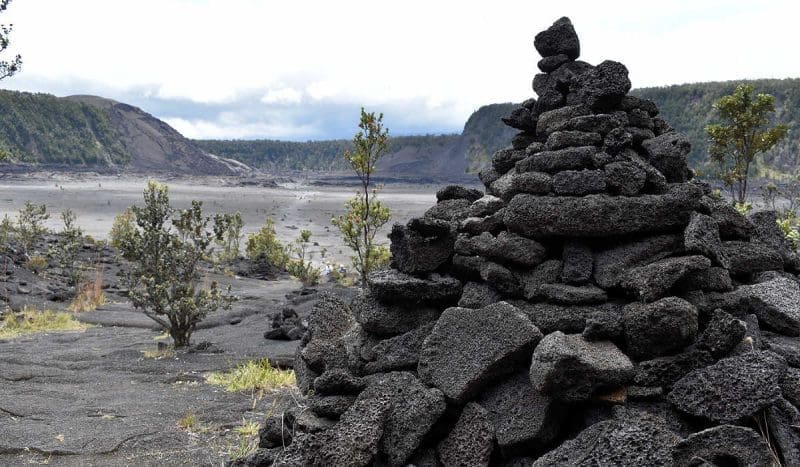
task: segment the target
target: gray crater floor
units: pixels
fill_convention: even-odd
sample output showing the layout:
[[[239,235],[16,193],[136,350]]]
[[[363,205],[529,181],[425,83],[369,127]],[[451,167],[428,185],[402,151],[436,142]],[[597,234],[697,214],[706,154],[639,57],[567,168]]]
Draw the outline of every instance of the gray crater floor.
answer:
[[[220,465],[239,445],[239,436],[234,430],[244,418],[259,421],[271,410],[278,410],[293,402],[292,391],[286,390],[268,394],[259,400],[250,394],[226,393],[223,389],[205,383],[207,372],[227,370],[246,360],[260,358],[284,359],[293,354],[297,342],[268,341],[263,338],[271,313],[280,309],[287,294],[300,286],[293,280],[263,281],[247,279],[234,279],[234,290],[241,298],[231,310],[208,317],[193,335],[193,342],[210,342],[212,352],[178,352],[167,358],[145,358],[144,352],[157,349],[159,332],[153,328],[151,321],[125,303],[111,303],[80,317],[83,321],[100,324],[86,331],[42,334],[0,342],[0,465],[43,463],[56,465]],[[204,430],[188,431],[179,427],[177,421],[192,412]]]

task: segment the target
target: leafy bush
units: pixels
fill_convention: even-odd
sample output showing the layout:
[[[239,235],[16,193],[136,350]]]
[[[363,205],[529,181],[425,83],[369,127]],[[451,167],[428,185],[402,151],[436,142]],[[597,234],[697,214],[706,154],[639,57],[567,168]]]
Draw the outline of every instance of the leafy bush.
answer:
[[[92,279],[81,283],[78,289],[78,293],[69,306],[69,310],[73,312],[82,312],[93,311],[99,306],[105,304],[106,300],[103,290],[103,278],[102,269],[96,266]]]
[[[222,248],[217,257],[222,261],[229,261],[234,260],[239,257],[240,249],[241,231],[244,226],[244,222],[240,212],[238,211],[233,214],[226,213],[222,214],[218,214],[214,216],[213,229],[216,243]]]
[[[121,249],[123,244],[130,241],[136,229],[136,225],[132,209],[127,208],[121,213],[115,216],[109,236],[111,246],[118,249]]]
[[[47,230],[44,226],[44,222],[49,218],[45,204],[37,205],[27,201],[19,213],[17,223],[17,236],[24,250],[26,255],[30,254],[35,246],[43,237]]]
[[[303,229],[293,243],[294,244],[287,245],[287,249],[291,258],[287,264],[287,271],[293,276],[301,280],[304,285],[314,285],[319,283],[321,272],[319,268],[313,266],[311,262],[312,256],[308,251],[311,235],[311,231]]]
[[[11,242],[15,237],[15,229],[11,218],[6,214],[0,222],[0,253],[4,253],[8,251],[10,247]]]
[[[250,234],[247,239],[246,248],[246,254],[249,259],[256,260],[261,257],[265,258],[269,263],[281,268],[285,268],[289,260],[285,247],[277,238],[274,221],[268,217],[264,225],[258,232]]]
[[[83,246],[83,231],[75,225],[76,216],[71,210],[62,211],[62,219],[64,224],[64,228],[58,235],[57,241],[48,254],[55,259],[56,263],[61,269],[63,274],[67,277],[69,285],[77,285],[81,279],[82,269],[78,256]]]
[[[198,266],[201,260],[209,255],[213,235],[207,228],[210,218],[202,216],[202,203],[194,200],[190,209],[180,211],[178,217],[168,224],[175,211],[169,204],[168,187],[151,180],[144,191],[144,207],[130,207],[136,221],[136,227],[130,237],[123,239],[120,246],[124,257],[133,261],[133,268],[127,280],[133,305],[168,331],[173,339],[176,348],[189,345],[191,336],[198,323],[209,313],[221,308],[229,308],[234,298],[230,293],[230,287],[224,291],[213,281],[206,287],[201,286],[201,279]]]

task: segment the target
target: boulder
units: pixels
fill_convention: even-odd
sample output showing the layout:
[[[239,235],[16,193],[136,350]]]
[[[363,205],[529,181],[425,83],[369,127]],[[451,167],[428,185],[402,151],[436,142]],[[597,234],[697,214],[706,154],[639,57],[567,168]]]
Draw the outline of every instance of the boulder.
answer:
[[[347,371],[342,369],[332,369],[325,372],[314,380],[314,388],[315,394],[326,395],[339,395],[358,394],[365,388],[366,384],[361,378],[354,376]]]
[[[504,211],[504,222],[510,230],[531,238],[560,236],[565,237],[609,237],[625,235],[668,232],[683,229],[688,223],[690,215],[699,200],[701,193],[699,189],[690,185],[676,185],[665,195],[644,195],[637,197],[614,197],[606,195],[591,195],[581,198],[559,197],[546,197],[523,194],[515,196]]]
[[[748,219],[753,225],[755,229],[754,241],[764,244],[776,251],[781,255],[787,267],[794,268],[797,262],[797,257],[791,244],[781,229],[777,222],[778,216],[775,211],[758,211],[748,215]]]
[[[634,196],[640,193],[644,189],[647,178],[647,174],[639,165],[632,162],[623,161],[621,162],[613,162],[604,166],[606,183],[609,190],[612,194],[616,194],[624,196]]]
[[[490,216],[494,214],[505,206],[505,203],[498,197],[490,195],[485,195],[479,199],[474,201],[470,207],[469,214],[470,217],[481,217]]]
[[[605,109],[618,105],[630,89],[631,85],[627,69],[622,63],[606,60],[584,74],[581,80],[581,86],[578,92],[579,101],[594,109]]]
[[[526,154],[524,150],[506,149],[502,149],[496,152],[495,152],[492,158],[492,166],[499,176],[505,174],[514,167],[517,162],[525,158]]]
[[[533,467],[542,467],[574,465],[599,466],[609,465],[624,466],[643,466],[672,465],[671,451],[673,447],[681,438],[675,433],[667,428],[664,421],[657,418],[627,418],[621,417],[594,424],[583,430],[574,438],[564,442],[558,447],[542,456],[533,463]]]
[[[384,270],[370,273],[367,279],[372,295],[378,300],[384,303],[392,304],[396,303],[411,304],[425,303],[430,305],[439,304],[455,303],[461,295],[462,285],[459,281],[451,277],[434,273],[429,275],[424,278],[411,276],[395,270]]]
[[[690,221],[684,233],[684,244],[687,251],[701,254],[709,258],[717,264],[725,268],[729,268],[730,264],[728,259],[724,252],[722,243],[719,233],[719,227],[716,221],[710,216],[695,212],[691,216]]]
[[[789,337],[764,331],[761,334],[762,346],[767,349],[782,357],[787,361],[788,365],[796,368],[800,368],[800,340],[795,337]]]
[[[387,336],[401,334],[417,328],[425,324],[436,320],[439,314],[438,309],[432,306],[424,305],[391,305],[380,303],[370,292],[358,294],[350,305],[357,320],[365,331],[378,335]]]
[[[592,133],[598,133],[604,136],[616,128],[627,126],[627,116],[623,114],[597,114],[593,115],[587,115],[575,117],[567,121],[565,127],[566,130],[577,131]]]
[[[752,223],[738,212],[730,203],[720,199],[714,199],[707,197],[703,197],[703,203],[719,226],[719,232],[722,240],[748,240],[755,233],[755,228]]]
[[[527,107],[521,106],[514,109],[509,116],[502,118],[503,123],[513,128],[521,130],[535,133],[537,120],[531,111]]]
[[[540,332],[520,310],[505,302],[500,302],[480,309],[450,308],[444,311],[428,337],[424,341],[420,355],[418,370],[421,381],[438,388],[451,400],[461,404],[476,395],[495,379],[520,369],[542,336]]]
[[[434,220],[447,224],[448,231],[443,235],[436,235],[426,236],[417,231],[398,224],[394,225],[389,236],[391,242],[390,247],[392,258],[392,263],[400,271],[411,274],[416,274],[432,272],[447,262],[452,255],[455,236],[450,233],[449,226],[445,221]]]
[[[538,135],[548,135],[553,132],[564,129],[571,120],[577,117],[586,116],[590,116],[592,113],[591,109],[583,105],[574,105],[563,107],[547,111],[539,115],[536,131]]]
[[[705,329],[697,340],[697,348],[707,350],[716,358],[721,358],[732,352],[735,347],[741,343],[745,336],[747,329],[746,323],[717,308],[713,313],[712,316]]]
[[[598,152],[598,148],[593,146],[581,146],[549,151],[544,151],[533,154],[519,161],[515,165],[517,172],[521,173],[530,172],[542,172],[552,174],[566,170],[578,170],[592,167],[593,163],[593,155]]]
[[[771,438],[782,455],[784,464],[788,466],[800,465],[800,411],[793,405],[782,398],[766,410],[766,423],[770,430],[772,436]]]
[[[464,286],[462,295],[458,303],[458,307],[469,308],[482,308],[496,302],[501,300],[500,295],[488,283],[467,282]]]
[[[621,306],[613,303],[605,303],[598,305],[564,305],[549,303],[530,303],[519,300],[513,302],[542,332],[547,334],[557,331],[570,334],[580,333],[587,327],[587,320],[596,313],[606,313],[621,314]]]
[[[710,353],[705,351],[691,350],[673,356],[659,357],[651,360],[641,361],[637,366],[634,381],[637,385],[648,387],[663,387],[668,389],[675,383],[694,370],[708,366],[714,363],[714,359]]]
[[[655,102],[651,100],[629,95],[627,95],[620,101],[620,108],[627,112],[637,109],[644,110],[650,117],[654,117],[659,114],[659,110]]]
[[[494,289],[508,296],[516,297],[522,295],[522,288],[518,276],[511,270],[504,266],[494,262],[487,261],[481,266],[480,273],[480,278],[491,285]]]
[[[605,172],[601,170],[567,170],[555,174],[552,179],[552,189],[555,194],[569,196],[584,196],[590,194],[603,193],[606,188],[606,181]]]
[[[669,183],[679,183],[687,181],[688,168],[687,161],[687,157],[691,149],[691,144],[685,136],[679,133],[669,133],[643,141],[642,146],[646,153],[650,163],[664,175]]]
[[[570,147],[589,146],[598,146],[602,144],[603,138],[599,133],[578,131],[576,130],[563,130],[561,131],[556,131],[550,134],[545,144],[546,149],[551,150],[557,150]]]
[[[557,284],[546,284],[539,287],[538,292],[541,297],[550,302],[571,305],[594,304],[604,303],[608,300],[608,296],[604,290],[591,284],[587,284],[579,286],[555,283]]]
[[[669,256],[680,251],[683,247],[682,238],[676,235],[661,235],[646,238],[628,243],[621,243],[605,250],[600,251],[595,254],[594,273],[594,279],[599,286],[609,288],[618,286],[621,279],[627,272],[636,267],[650,263]]]
[[[428,323],[418,328],[401,335],[380,341],[371,348],[372,359],[364,364],[364,373],[369,374],[405,370],[415,370],[419,360],[419,353],[425,338],[429,335],[435,323]]]
[[[739,287],[739,293],[749,298],[752,312],[756,314],[760,322],[777,331],[790,336],[800,336],[800,285],[795,281],[781,277],[757,284]]]
[[[511,200],[517,193],[545,194],[550,192],[553,185],[553,181],[551,176],[547,174],[539,172],[529,172],[519,173],[514,170],[513,169],[491,184],[491,192],[506,202]]]
[[[678,297],[668,297],[649,304],[637,303],[631,303],[623,308],[623,319],[628,353],[639,359],[646,359],[663,355],[677,351],[693,343],[698,331],[698,313],[695,307],[688,302]]]
[[[631,148],[633,144],[633,135],[625,129],[628,127],[619,127],[611,130],[604,136],[603,147],[604,151],[613,156],[623,153],[627,149]]]
[[[456,424],[445,439],[440,442],[437,449],[440,461],[446,466],[488,466],[493,449],[494,441],[494,429],[488,412],[477,403],[471,402],[465,406]]]
[[[546,336],[535,349],[530,370],[530,376],[533,386],[541,393],[561,400],[574,402],[588,400],[597,389],[622,387],[634,377],[634,367],[630,360],[613,343],[606,341],[590,342],[578,334],[567,334],[557,331]]]
[[[683,412],[719,423],[734,423],[754,415],[759,411],[775,403],[781,396],[779,382],[787,367],[785,360],[772,352],[758,351],[724,359],[713,365],[692,371],[674,384],[667,398],[675,407]]]
[[[726,241],[722,243],[725,256],[729,258],[730,264],[729,270],[732,275],[749,274],[765,271],[783,269],[783,260],[778,252],[763,244],[744,241]]]
[[[624,336],[624,325],[622,312],[618,308],[614,307],[613,308],[599,309],[590,314],[586,319],[586,325],[582,333],[583,337],[590,341],[609,340],[618,340]]]
[[[768,466],[773,464],[769,447],[762,437],[752,429],[740,426],[728,425],[720,425],[695,433],[676,444],[672,451],[672,457],[675,465],[680,466],[699,465],[700,460],[713,465]]]
[[[734,289],[733,283],[728,270],[720,267],[711,267],[711,268],[690,272],[681,280],[676,287],[681,290],[701,290],[713,292],[728,292]]]
[[[449,222],[459,222],[467,218],[471,204],[470,200],[462,199],[449,199],[438,203],[426,211],[423,217],[445,220]]]
[[[565,54],[557,54],[559,55],[547,56],[541,59],[537,64],[538,68],[543,72],[547,73],[555,70],[565,63],[570,62],[570,57]]]
[[[495,438],[500,448],[507,452],[522,448],[528,449],[547,445],[556,435],[561,424],[561,406],[557,401],[542,395],[534,389],[526,372],[521,372],[493,387],[480,396],[478,403],[487,410],[494,427]]]
[[[537,34],[534,40],[534,46],[539,53],[544,57],[556,56],[562,54],[567,56],[571,60],[577,59],[580,53],[580,46],[578,37],[570,20],[566,17],[562,17],[551,25],[548,29]]]
[[[298,465],[336,465],[365,466],[371,463],[378,451],[379,442],[384,432],[384,426],[392,408],[392,400],[389,395],[375,391],[366,390],[362,392],[350,408],[341,417],[339,422],[331,429],[324,433],[322,442],[314,462],[302,463]]]
[[[781,380],[781,384],[782,394],[784,398],[796,407],[800,407],[800,369],[791,367],[789,367]]]
[[[547,260],[534,268],[526,271],[520,274],[520,279],[523,289],[523,294],[526,299],[531,300],[541,296],[540,289],[542,285],[559,282],[563,267],[563,262],[558,260]]]
[[[437,191],[436,196],[438,202],[453,199],[466,199],[471,202],[473,202],[481,198],[484,194],[479,190],[456,185],[449,185]]]
[[[643,301],[649,302],[665,296],[680,281],[685,278],[691,273],[709,269],[711,265],[710,259],[698,255],[696,256],[687,256],[666,258],[646,265],[633,268],[624,275],[621,282],[621,287],[632,292],[635,297]]]
[[[593,256],[591,248],[584,242],[571,241],[564,244],[562,255],[563,267],[561,273],[561,280],[568,284],[582,284],[588,282],[591,278],[593,267]]]
[[[379,446],[379,452],[383,454],[390,465],[399,466],[405,465],[407,461],[420,445],[423,439],[444,412],[446,407],[444,396],[438,389],[425,387],[411,372],[393,372],[380,376],[371,383],[375,390],[390,395],[392,408],[386,420]]]
[[[356,399],[356,395],[327,395],[313,394],[307,398],[307,408],[317,416],[333,420],[338,420],[354,403]]]

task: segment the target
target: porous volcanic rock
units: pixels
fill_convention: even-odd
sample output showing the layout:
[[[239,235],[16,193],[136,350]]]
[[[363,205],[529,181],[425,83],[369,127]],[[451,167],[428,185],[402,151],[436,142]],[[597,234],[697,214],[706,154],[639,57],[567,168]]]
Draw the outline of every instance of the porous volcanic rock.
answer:
[[[305,409],[279,420],[289,425],[287,441],[272,422],[263,447],[249,458],[254,464],[419,466],[460,465],[769,465],[775,456],[789,466],[799,462],[800,391],[800,261],[777,224],[774,212],[756,212],[745,217],[693,174],[688,165],[689,141],[663,119],[655,102],[628,95],[631,84],[625,65],[608,60],[596,66],[579,60],[579,42],[572,23],[564,17],[534,38],[535,47],[543,56],[531,85],[538,96],[524,101],[501,120],[519,132],[479,173],[486,192],[450,184],[437,192],[437,203],[422,216],[394,226],[391,234],[392,268],[370,273],[365,288],[347,299],[323,298],[309,318],[293,364]],[[772,452],[766,448],[755,425],[768,426]]]

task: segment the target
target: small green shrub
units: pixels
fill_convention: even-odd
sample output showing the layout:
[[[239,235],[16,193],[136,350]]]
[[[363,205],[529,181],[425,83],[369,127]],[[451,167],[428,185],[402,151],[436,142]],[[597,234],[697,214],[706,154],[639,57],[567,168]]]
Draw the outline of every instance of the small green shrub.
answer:
[[[0,253],[4,253],[8,251],[12,241],[14,240],[16,235],[14,226],[12,221],[10,217],[6,214],[0,222]]]
[[[275,229],[275,224],[272,218],[267,218],[263,227],[257,232],[250,234],[247,239],[246,246],[246,254],[249,259],[254,260],[263,257],[271,264],[284,269],[289,260],[285,246],[277,239],[277,235]]]
[[[116,216],[113,222],[112,227],[109,233],[109,237],[111,246],[117,249],[122,249],[122,245],[129,241],[132,237],[136,229],[136,225],[134,215],[132,210],[129,208]]]
[[[47,230],[43,223],[49,218],[45,204],[37,205],[27,201],[19,213],[17,223],[17,236],[26,254],[29,255],[38,242],[41,241]]]
[[[290,254],[290,259],[287,265],[287,271],[293,276],[299,279],[305,285],[314,285],[319,283],[321,273],[320,269],[312,265],[311,260],[313,257],[308,250],[312,233],[309,230],[303,229],[293,243],[286,247]]]
[[[233,215],[228,213],[215,215],[213,221],[213,229],[215,238],[215,242],[221,249],[218,253],[218,257],[220,261],[232,261],[239,257],[240,251],[240,241],[242,236],[241,232],[244,226],[244,222],[240,212],[236,211]]]
[[[80,281],[82,274],[82,265],[78,260],[78,256],[83,246],[83,231],[75,225],[76,217],[72,210],[67,210],[62,213],[62,218],[64,225],[63,230],[59,232],[57,241],[54,246],[50,249],[49,256],[53,258],[61,269],[63,274],[67,277],[69,285],[76,286]]]

